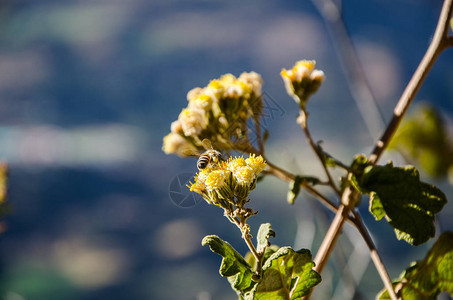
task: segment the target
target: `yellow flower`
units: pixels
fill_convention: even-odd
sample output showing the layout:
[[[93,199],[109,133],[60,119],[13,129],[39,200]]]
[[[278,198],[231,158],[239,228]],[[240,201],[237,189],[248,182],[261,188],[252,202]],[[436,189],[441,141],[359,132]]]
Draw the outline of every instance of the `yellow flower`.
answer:
[[[222,75],[220,78],[220,83],[223,85],[227,83],[230,83],[235,81],[236,79],[236,77],[230,73],[229,73]]]
[[[208,168],[204,169],[203,169],[200,171],[199,172],[195,178],[196,181],[201,183],[204,184],[205,184],[206,179],[210,171],[210,169]]]
[[[194,88],[187,93],[187,99],[189,102],[193,99],[195,98],[202,93],[203,89],[199,87],[195,87],[197,88]]]
[[[228,169],[232,172],[234,172],[237,168],[242,167],[247,165],[247,164],[243,157],[237,157],[233,159],[231,157],[230,160],[228,162]]]
[[[246,164],[254,171],[255,175],[257,175],[265,169],[266,165],[266,163],[261,155],[257,156],[255,154],[251,154],[250,157],[245,160]]]
[[[205,183],[208,190],[213,190],[218,189],[225,185],[229,175],[229,172],[224,170],[213,170],[207,175]]]
[[[208,121],[203,110],[196,108],[192,108],[184,108],[181,112],[178,119],[181,123],[183,131],[186,136],[198,136],[207,126]]]
[[[252,183],[255,178],[255,173],[253,169],[251,167],[247,166],[243,166],[236,169],[235,169],[234,173],[233,173],[236,179],[239,184],[248,186]]]
[[[263,82],[261,77],[258,73],[254,72],[244,72],[239,76],[238,80],[242,81],[250,86],[255,96],[261,96],[262,92],[262,82]]]
[[[309,97],[318,90],[320,86],[324,79],[324,74],[322,71],[314,69],[316,62],[313,60],[301,60],[296,63],[291,70],[282,69],[281,74],[284,81],[287,92],[296,102],[300,104],[301,108],[304,108],[304,106]]]
[[[209,84],[202,88],[198,87],[191,90],[187,93],[188,106],[182,110],[178,117],[178,120],[172,123],[171,130],[172,133],[181,135],[187,142],[192,143],[194,148],[199,148],[199,142],[205,138],[216,141],[221,142],[223,148],[219,150],[228,150],[233,148],[236,141],[244,138],[243,134],[247,129],[247,123],[252,116],[255,120],[261,115],[262,109],[262,80],[260,75],[254,72],[243,73],[237,78],[231,74],[227,74],[223,75],[218,79],[211,80]],[[182,153],[177,149],[176,144],[182,144],[182,140],[172,136],[167,138],[163,148],[166,153]]]
[[[178,120],[177,120],[171,123],[171,131],[172,133],[181,134],[183,131],[181,122]]]
[[[195,181],[194,183],[190,183],[190,185],[187,185],[191,191],[195,192],[201,195],[205,192],[206,188],[205,184],[196,180]]]
[[[210,110],[212,105],[213,101],[212,97],[204,93],[202,93],[197,96],[197,97],[192,98],[189,102],[189,108],[201,109],[205,111],[206,111]]]

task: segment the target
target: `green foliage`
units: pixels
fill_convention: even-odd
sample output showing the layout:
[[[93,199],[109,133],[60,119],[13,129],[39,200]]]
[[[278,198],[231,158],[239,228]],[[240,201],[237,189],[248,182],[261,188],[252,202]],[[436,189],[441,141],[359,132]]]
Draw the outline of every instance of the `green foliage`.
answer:
[[[404,300],[432,299],[436,299],[439,293],[443,292],[447,292],[453,295],[453,232],[444,232],[439,238],[428,253],[424,260],[417,262],[403,272],[399,279],[392,284],[399,290]],[[388,292],[385,289],[379,296],[379,300],[385,300],[390,299]]]
[[[268,240],[271,237],[275,237],[275,232],[273,231],[270,223],[264,223],[263,225],[262,223],[258,231],[257,238],[257,252],[260,253],[264,253],[265,250],[269,243]]]
[[[264,264],[269,257],[280,249],[279,248],[277,245],[271,245],[266,247],[264,252],[262,260]],[[253,271],[256,271],[257,267],[256,259],[255,258],[251,252],[249,252],[245,255],[245,259],[247,263],[251,266]]]
[[[209,245],[210,249],[223,257],[219,271],[220,275],[228,278],[234,290],[238,292],[245,290],[251,286],[252,282],[251,278],[253,274],[251,270],[251,267],[245,260],[229,243],[224,241],[216,235],[209,235],[202,239],[202,245]]]
[[[283,247],[271,255],[266,261],[263,267],[263,274],[262,279],[244,299],[250,300],[252,299],[261,300],[284,299],[299,299],[303,296],[308,294],[311,288],[312,288],[321,282],[321,276],[312,269],[314,265],[310,251],[306,249],[295,251],[289,247]]]
[[[296,175],[294,179],[295,180],[290,181],[289,183],[289,187],[287,195],[287,202],[290,204],[294,204],[295,201],[300,192],[301,186],[301,184],[305,182],[314,185],[318,184],[320,182],[319,178],[311,176],[304,176]]]
[[[303,181],[303,179],[302,177],[297,175],[293,180],[289,182],[289,189],[287,193],[287,202],[290,204],[294,204],[296,198],[300,192],[300,186]]]
[[[219,272],[222,276],[227,278],[233,288],[241,298],[249,300],[256,299],[298,299],[308,293],[312,287],[318,284],[321,280],[320,275],[312,269],[314,265],[310,251],[305,249],[295,251],[289,247],[285,247],[279,248],[275,246],[267,246],[269,237],[276,235],[268,222],[261,225],[258,234],[258,249],[262,250],[264,266],[263,265],[261,280],[257,283],[252,280],[253,271],[256,269],[256,262],[253,256],[249,254],[245,259],[227,242],[214,235],[207,236],[202,240],[202,245],[208,245],[212,251],[223,257]]]
[[[427,104],[420,106],[409,115],[397,133],[389,147],[399,150],[408,161],[418,164],[427,174],[433,177],[443,177],[447,175],[448,170],[453,164],[453,147],[452,142],[449,138],[444,123],[440,115],[435,108]]]
[[[444,193],[434,186],[420,181],[419,174],[415,167],[411,166],[401,167],[395,167],[390,163],[384,166],[370,166],[366,168],[362,177],[359,183],[360,191],[370,194],[370,211],[378,221],[385,216],[388,221],[394,228],[398,239],[403,239],[413,245],[418,245],[423,243],[435,235],[435,228],[433,223],[436,213],[440,211],[447,201]]]

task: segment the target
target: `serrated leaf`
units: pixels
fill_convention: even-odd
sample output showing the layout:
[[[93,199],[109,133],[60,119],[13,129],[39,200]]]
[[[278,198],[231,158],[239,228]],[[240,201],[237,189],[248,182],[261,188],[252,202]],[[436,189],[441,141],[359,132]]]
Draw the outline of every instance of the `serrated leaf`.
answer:
[[[264,253],[265,249],[268,245],[268,241],[270,237],[275,237],[275,233],[272,229],[272,227],[270,223],[265,223],[260,225],[257,236],[257,252],[260,253]]]
[[[263,300],[285,299],[292,300],[299,299],[309,293],[309,290],[321,282],[321,278],[319,274],[312,269],[314,265],[310,251],[306,249],[295,251],[289,247],[281,247],[278,251],[271,255],[265,263],[263,267],[262,279],[246,297],[246,299]]]
[[[375,192],[371,192],[370,195],[370,204],[369,209],[377,221],[381,220],[386,214],[386,213],[381,201],[380,201],[379,197]]]
[[[453,295],[453,232],[444,232],[439,238],[428,253],[424,260],[417,262],[403,272],[399,279],[393,283],[400,290],[404,300],[432,299],[436,299],[441,292],[447,292]],[[387,290],[383,290],[379,296],[379,300],[390,299]]]
[[[440,211],[447,201],[445,195],[436,187],[420,181],[419,174],[417,170],[412,166],[400,167],[395,167],[390,163],[384,166],[367,167],[364,172],[360,185],[361,191],[367,191],[370,195],[370,211],[378,221],[382,218],[384,213],[390,225],[394,227],[397,238],[402,239],[413,245],[418,245],[423,243],[435,235],[434,219],[436,213]]]
[[[223,257],[219,271],[220,275],[228,278],[233,288],[238,292],[248,289],[252,283],[251,279],[253,274],[249,265],[244,259],[228,242],[224,241],[216,235],[209,235],[204,237],[202,241],[202,246],[208,245],[213,252],[218,254]]]

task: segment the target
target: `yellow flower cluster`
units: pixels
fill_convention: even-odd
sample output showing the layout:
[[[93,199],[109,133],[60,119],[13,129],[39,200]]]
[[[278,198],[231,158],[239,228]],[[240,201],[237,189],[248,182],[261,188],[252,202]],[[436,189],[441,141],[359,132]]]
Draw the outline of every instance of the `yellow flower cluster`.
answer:
[[[262,80],[260,75],[254,72],[249,73],[243,73],[237,78],[231,74],[226,74],[217,79],[212,80],[206,87],[202,88],[197,87],[188,92],[187,96],[188,102],[188,106],[182,110],[177,120],[172,123],[171,129],[171,133],[164,138],[163,145],[163,149],[166,154],[173,153],[183,156],[188,156],[190,153],[189,148],[202,149],[201,141],[208,138],[213,144],[217,145],[226,150],[231,148],[232,141],[237,140],[244,136],[247,129],[247,121],[252,117],[259,116],[262,110],[262,100],[261,96]]]
[[[325,77],[324,72],[316,69],[315,68],[316,61],[312,60],[302,60],[297,62],[291,70],[282,69],[281,74],[284,81],[287,92],[301,107],[303,109],[305,108],[305,104],[311,95],[316,92],[319,88]]]
[[[252,154],[246,159],[239,157],[231,158],[227,161],[218,163],[211,168],[207,168],[200,171],[195,177],[195,182],[188,185],[191,190],[201,195],[208,203],[217,205],[225,209],[231,210],[233,206],[240,207],[244,205],[247,197],[251,191],[255,188],[258,175],[265,169],[266,163],[261,155],[257,156]]]

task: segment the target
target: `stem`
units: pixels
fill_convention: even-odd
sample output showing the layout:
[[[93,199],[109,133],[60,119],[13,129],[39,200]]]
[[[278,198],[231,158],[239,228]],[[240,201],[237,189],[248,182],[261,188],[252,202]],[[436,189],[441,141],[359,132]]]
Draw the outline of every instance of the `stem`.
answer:
[[[298,118],[297,121],[300,125],[305,134],[308,141],[311,147],[316,154],[320,161],[322,165],[328,179],[328,181],[330,185],[337,195],[340,197],[341,193],[335,184],[327,167],[326,164],[324,155],[320,151],[316,144],[314,142],[308,129],[307,122],[308,117],[307,113],[303,110],[301,110]]]
[[[383,282],[385,287],[389,292],[391,297],[396,297],[396,295],[391,296],[394,292],[392,282],[376,247],[365,225],[364,224],[360,215],[357,211],[353,210],[353,214],[355,217],[354,223],[361,235],[364,239],[370,251],[370,255],[373,262]]]
[[[333,212],[337,212],[338,206],[326,197],[315,188],[306,182],[302,182],[301,185],[304,188],[318,199],[328,208]],[[266,159],[268,167],[270,173],[278,178],[288,182],[294,180],[295,175],[275,165]],[[349,216],[349,220],[353,218],[353,216]]]
[[[369,158],[372,164],[376,164],[395,132],[403,117],[435,61],[449,40],[448,35],[448,24],[452,9],[452,4],[453,0],[445,0],[435,33],[434,37],[426,53],[395,108],[393,117],[381,138],[376,144],[375,148]],[[331,253],[340,234],[346,218],[354,207],[358,194],[348,186],[343,193],[342,198],[342,203],[327,233],[315,258],[316,265],[315,270],[321,273]],[[397,299],[392,288],[388,290],[392,299]],[[380,259],[372,251],[373,259]]]
[[[346,205],[342,204],[339,208],[324,238],[314,260],[316,265],[314,269],[317,272],[321,274],[336,243],[340,235],[343,225],[351,210],[351,205]],[[347,188],[344,192],[342,196],[342,203],[348,203],[348,204],[356,202],[357,194],[354,190]]]
[[[403,118],[414,98],[435,62],[438,57],[444,49],[451,45],[451,37],[448,37],[449,20],[452,12],[452,0],[445,0],[442,9],[434,36],[430,45],[422,60],[404,91],[395,108],[393,116],[385,131],[381,137],[376,143],[375,147],[370,156],[369,159],[372,164],[376,164],[392,138]]]
[[[242,234],[242,237],[246,243],[250,251],[255,258],[257,263],[257,268],[256,273],[258,276],[262,276],[261,275],[262,257],[259,255],[251,240],[249,231],[245,222],[241,217],[241,221],[227,213],[226,215],[229,220],[237,226],[240,230]]]
[[[259,155],[262,155],[266,162],[268,167],[268,172],[273,175],[282,180],[290,182],[290,181],[294,180],[295,176],[294,174],[279,167],[271,162],[261,153],[250,145],[244,146],[235,143],[235,150],[246,153],[251,153]],[[338,205],[337,205],[331,201],[320,192],[308,183],[302,181],[301,186],[318,199],[328,208],[335,213],[338,209]],[[348,221],[353,217],[354,216],[349,216]]]

